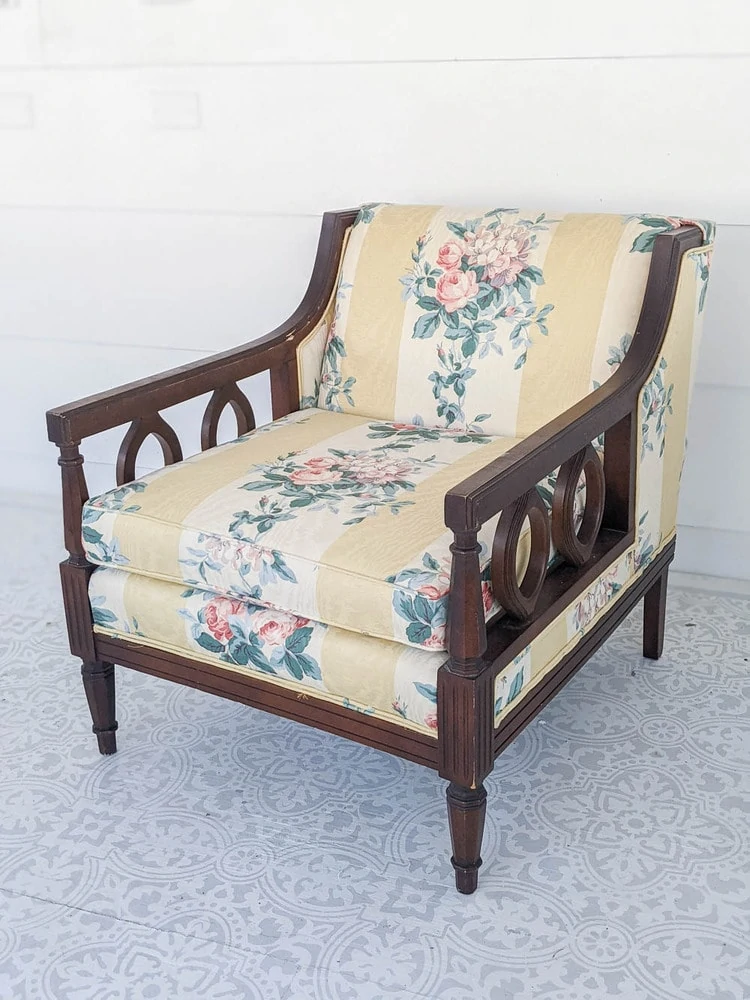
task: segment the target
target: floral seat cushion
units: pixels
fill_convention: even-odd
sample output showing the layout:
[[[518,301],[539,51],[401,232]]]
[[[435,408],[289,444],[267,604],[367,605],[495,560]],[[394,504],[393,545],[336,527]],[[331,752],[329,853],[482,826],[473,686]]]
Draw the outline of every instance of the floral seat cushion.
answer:
[[[437,671],[446,658],[445,652],[421,649],[327,625],[291,613],[264,608],[257,604],[103,566],[91,575],[89,590],[96,632],[172,652],[242,673],[250,673],[303,694],[310,693],[357,712],[366,713],[433,736],[437,735]],[[617,593],[636,579],[636,563],[631,549],[499,673],[495,685],[495,724],[538,684],[550,669],[577,643],[608,606]]]
[[[209,591],[294,613],[317,622],[428,649],[445,649],[451,535],[442,522],[445,490],[517,443],[512,438],[372,420],[362,416],[307,408],[241,438],[92,499],[84,509],[83,541],[90,561],[202,591]],[[489,556],[496,518],[481,530],[487,616],[497,611],[489,584]],[[540,487],[549,500],[550,483]]]

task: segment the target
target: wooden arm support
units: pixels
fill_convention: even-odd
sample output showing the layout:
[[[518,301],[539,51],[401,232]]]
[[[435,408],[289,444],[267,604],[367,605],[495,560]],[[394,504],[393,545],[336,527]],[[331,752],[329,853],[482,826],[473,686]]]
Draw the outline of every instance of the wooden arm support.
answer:
[[[686,251],[702,245],[703,237],[697,226],[683,226],[656,239],[636,335],[620,368],[605,384],[519,444],[448,491],[445,497],[445,523],[454,533],[448,632],[448,659],[438,672],[438,729],[451,737],[439,741],[439,772],[465,789],[477,790],[493,766],[494,678],[559,614],[629,548],[635,536],[635,493],[637,410],[639,394],[658,359],[673,309],[682,257]],[[504,610],[487,629],[482,605],[478,533],[481,526],[502,511],[491,554],[493,591]],[[560,465],[552,506],[552,534],[562,564],[547,573],[551,527],[535,486]],[[531,524],[531,553],[527,570],[521,582],[516,578],[516,549],[525,519]],[[582,472],[586,475],[587,503],[580,529],[574,530],[575,487]],[[601,433],[605,435],[604,467],[591,444]]]
[[[600,434],[608,431],[634,411],[641,390],[658,358],[674,303],[681,260],[686,251],[702,245],[703,237],[698,226],[684,226],[656,238],[643,304],[632,345],[617,371],[605,384],[504,454],[451,489],[445,496],[445,524],[455,532],[476,530],[490,518],[531,489],[558,466],[585,448]]]

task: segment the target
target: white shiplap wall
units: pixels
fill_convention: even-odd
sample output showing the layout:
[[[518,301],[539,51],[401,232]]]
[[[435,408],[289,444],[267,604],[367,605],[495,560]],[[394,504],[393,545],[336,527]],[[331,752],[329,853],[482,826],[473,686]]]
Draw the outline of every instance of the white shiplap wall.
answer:
[[[750,425],[750,339],[743,324],[750,313],[750,139],[745,121],[750,79],[750,7],[742,0],[635,0],[613,7],[589,0],[538,0],[529,8],[497,0],[461,6],[445,0],[382,0],[378,3],[220,0],[0,0],[0,338],[5,362],[0,368],[0,463],[18,489],[53,495],[57,489],[55,454],[45,439],[43,415],[48,406],[255,338],[286,317],[297,303],[309,274],[321,210],[372,200],[461,202],[504,201],[570,210],[651,211],[715,218],[720,230],[690,430],[681,509],[680,569],[750,578],[750,478],[745,429]],[[109,486],[115,437],[108,435],[86,448],[93,488]],[[196,406],[175,417],[189,444],[195,438]],[[251,389],[264,414],[267,388],[260,378]]]

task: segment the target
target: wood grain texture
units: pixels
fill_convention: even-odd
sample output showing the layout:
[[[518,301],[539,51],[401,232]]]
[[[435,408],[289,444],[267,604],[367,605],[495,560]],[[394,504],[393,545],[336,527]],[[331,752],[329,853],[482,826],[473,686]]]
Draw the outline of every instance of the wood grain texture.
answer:
[[[205,411],[201,427],[201,450],[207,450],[216,446],[219,421],[226,407],[230,406],[235,416],[237,425],[237,436],[241,436],[256,428],[255,415],[251,404],[247,397],[239,388],[236,383],[229,383],[214,390]]]
[[[468,789],[451,782],[446,789],[451,840],[453,851],[451,862],[455,872],[456,886],[461,894],[471,894],[476,890],[478,883],[478,870],[482,863],[481,848],[486,814],[487,792],[481,783],[476,789]]]
[[[116,752],[116,733],[118,726],[115,716],[115,669],[112,662],[84,661],[81,670],[83,684],[92,718],[92,731],[97,737],[100,754],[110,755]]]
[[[606,487],[604,471],[599,455],[591,445],[577,453],[562,464],[558,473],[553,494],[551,514],[551,530],[553,544],[559,555],[572,565],[581,566],[589,559],[601,526],[604,513]],[[580,525],[576,529],[576,494],[581,475],[585,475],[585,505]]]
[[[493,539],[491,565],[493,595],[508,616],[522,622],[532,618],[547,573],[550,550],[550,520],[547,509],[538,491],[535,487],[524,494],[502,511]],[[530,550],[528,564],[521,579],[517,576],[518,548],[522,530],[527,519],[529,523]]]
[[[668,577],[668,571],[666,567],[646,592],[644,600],[643,641],[643,656],[653,660],[657,660],[662,656],[664,642]]]
[[[133,420],[121,444],[116,461],[116,482],[118,486],[134,481],[136,477],[136,462],[141,447],[149,436],[153,436],[160,445],[165,465],[170,465],[182,461],[183,457],[181,445],[175,431],[159,413],[154,412]]]

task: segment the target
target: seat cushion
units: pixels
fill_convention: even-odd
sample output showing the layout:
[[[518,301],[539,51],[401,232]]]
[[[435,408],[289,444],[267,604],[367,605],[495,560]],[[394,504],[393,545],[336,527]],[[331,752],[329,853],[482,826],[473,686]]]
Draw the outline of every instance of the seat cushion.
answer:
[[[271,682],[301,693],[308,692],[356,711],[386,719],[411,729],[437,735],[437,671],[446,658],[445,652],[428,651],[330,626],[255,604],[104,566],[91,575],[89,590],[96,632],[176,653],[237,672],[259,675]],[[634,579],[637,566],[631,549],[551,624],[498,675],[495,686],[495,724],[533,690],[546,674],[580,639],[616,597]]]
[[[228,444],[210,450],[90,500],[84,508],[83,539],[90,561],[283,610],[329,625],[429,649],[444,649],[452,535],[442,523],[445,491],[514,445],[514,439],[378,421],[355,415],[312,409],[299,411]],[[489,559],[496,518],[484,526],[481,536],[486,613],[497,612],[489,584]],[[541,491],[550,497],[549,482]]]
[[[420,421],[428,426],[459,427],[522,439],[573,405],[609,377],[631,343],[642,304],[654,240],[682,223],[678,218],[600,214],[563,214],[483,206],[462,208],[413,205],[371,205],[361,209],[345,250],[334,315],[323,357],[317,405],[385,420]]]

